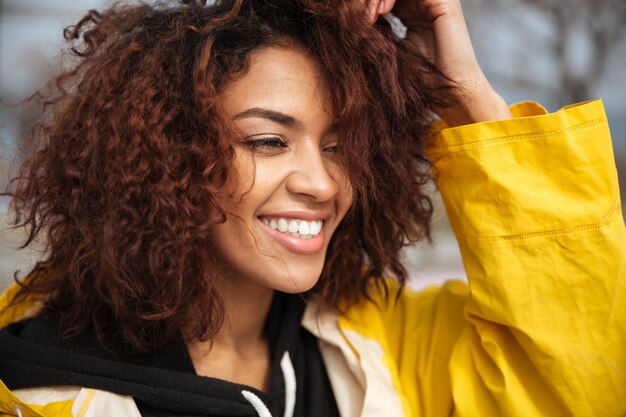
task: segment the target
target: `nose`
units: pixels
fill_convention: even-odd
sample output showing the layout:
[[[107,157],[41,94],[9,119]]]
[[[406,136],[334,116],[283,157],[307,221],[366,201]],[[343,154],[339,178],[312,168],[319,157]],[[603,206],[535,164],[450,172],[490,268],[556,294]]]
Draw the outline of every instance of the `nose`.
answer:
[[[330,166],[331,162],[325,160],[321,150],[317,149],[314,150],[310,149],[298,153],[298,157],[293,160],[294,165],[291,173],[287,179],[286,183],[286,187],[289,192],[295,194],[305,195],[318,202],[328,201],[336,196],[338,192],[338,187],[335,169],[337,167]]]

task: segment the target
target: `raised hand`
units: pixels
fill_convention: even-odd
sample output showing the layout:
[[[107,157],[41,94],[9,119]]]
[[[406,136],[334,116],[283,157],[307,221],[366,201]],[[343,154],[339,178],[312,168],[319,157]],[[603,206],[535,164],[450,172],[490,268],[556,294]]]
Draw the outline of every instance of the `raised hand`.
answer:
[[[505,102],[493,89],[482,72],[475,56],[459,0],[370,0],[367,2],[369,21],[374,22],[379,16],[392,12],[407,28],[406,42],[411,42],[417,46],[421,52],[431,59],[453,83],[448,100],[450,107],[436,111],[449,126],[454,126],[483,121],[510,118],[511,115]],[[442,83],[451,83],[447,79]]]

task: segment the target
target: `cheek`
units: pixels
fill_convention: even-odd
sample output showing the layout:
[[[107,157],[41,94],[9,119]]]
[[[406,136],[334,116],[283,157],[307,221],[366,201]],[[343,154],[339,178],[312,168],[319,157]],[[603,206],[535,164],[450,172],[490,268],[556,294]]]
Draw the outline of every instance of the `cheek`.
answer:
[[[228,190],[228,206],[236,206],[245,195],[251,192],[255,184],[256,170],[256,165],[253,157],[244,152],[236,151],[233,160],[229,175]]]
[[[285,163],[269,158],[256,158],[249,152],[238,150],[232,168],[233,172],[232,179],[229,186],[231,199],[236,205],[249,200],[258,200],[267,197],[278,189],[284,179]]]
[[[245,152],[241,152],[236,154],[229,179],[228,185],[222,199],[220,199],[220,203],[226,212],[228,220],[234,217],[235,223],[238,217],[246,218],[256,211],[256,210],[272,193],[275,186],[273,183],[272,168],[267,164],[262,162],[258,162],[251,156]]]
[[[233,173],[229,182],[228,190],[219,201],[226,213],[226,222],[220,225],[216,229],[220,239],[227,243],[231,249],[247,249],[254,245],[249,244],[254,241],[254,225],[259,209],[269,200],[275,197],[281,185],[277,167],[264,161],[258,161],[244,152],[237,156],[233,168]]]
[[[341,216],[342,221],[349,210],[352,206],[353,202],[353,190],[351,185],[349,185],[341,190],[340,188],[338,199],[338,210]]]
[[[338,213],[339,213],[342,220],[352,205],[354,198],[354,191],[348,175],[344,168],[339,165],[334,165],[332,168],[331,175],[336,182],[338,187],[337,200]]]

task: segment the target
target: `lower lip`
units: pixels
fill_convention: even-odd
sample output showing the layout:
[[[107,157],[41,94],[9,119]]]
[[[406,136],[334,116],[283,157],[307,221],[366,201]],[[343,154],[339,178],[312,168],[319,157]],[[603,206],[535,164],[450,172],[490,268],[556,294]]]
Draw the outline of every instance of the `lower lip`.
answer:
[[[318,235],[308,239],[304,239],[285,233],[273,229],[259,220],[259,222],[265,231],[269,233],[275,241],[291,252],[299,254],[313,254],[322,250],[324,245],[325,238],[324,227]]]

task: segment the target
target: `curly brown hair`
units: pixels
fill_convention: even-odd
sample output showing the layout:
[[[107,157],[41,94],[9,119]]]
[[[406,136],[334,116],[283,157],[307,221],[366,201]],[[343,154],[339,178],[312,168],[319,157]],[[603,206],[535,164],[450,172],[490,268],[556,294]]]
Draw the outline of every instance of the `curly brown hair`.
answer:
[[[41,293],[46,310],[56,314],[62,334],[69,338],[92,330],[104,347],[127,353],[147,352],[165,344],[180,332],[203,341],[212,337],[224,323],[224,307],[215,283],[220,259],[212,248],[213,226],[227,219],[218,199],[233,172],[232,126],[221,112],[217,96],[224,85],[246,71],[251,50],[295,41],[317,59],[329,85],[342,139],[341,161],[351,181],[355,196],[352,208],[333,237],[322,274],[312,293],[327,307],[345,306],[367,297],[372,280],[384,284],[383,276],[392,276],[403,285],[408,275],[400,260],[402,247],[428,237],[432,206],[423,186],[430,180],[429,163],[423,154],[432,120],[431,107],[443,105],[432,82],[439,72],[412,45],[402,42],[384,18],[369,26],[359,1],[303,0],[221,0],[208,7],[200,2],[117,5],[101,13],[92,11],[64,33],[79,61],[74,68],[56,77],[44,107],[47,117],[35,133],[38,144],[10,185],[15,227],[26,227],[29,232],[25,247],[42,234],[47,245],[45,255],[22,282],[21,295]]]

